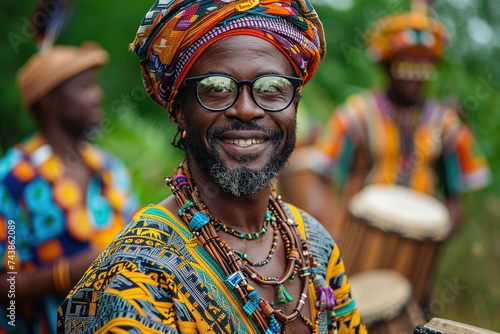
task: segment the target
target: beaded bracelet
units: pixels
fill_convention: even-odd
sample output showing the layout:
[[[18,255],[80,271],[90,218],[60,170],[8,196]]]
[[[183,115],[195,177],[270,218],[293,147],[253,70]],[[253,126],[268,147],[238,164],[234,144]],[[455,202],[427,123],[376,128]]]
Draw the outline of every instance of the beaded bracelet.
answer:
[[[71,290],[70,267],[70,263],[64,258],[60,258],[55,261],[52,267],[52,277],[54,285],[56,292],[63,294],[67,294]]]

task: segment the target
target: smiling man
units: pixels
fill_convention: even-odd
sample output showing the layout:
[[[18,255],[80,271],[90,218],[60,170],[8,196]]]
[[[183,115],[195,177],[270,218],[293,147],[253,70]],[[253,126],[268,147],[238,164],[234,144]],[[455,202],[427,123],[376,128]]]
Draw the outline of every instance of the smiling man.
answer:
[[[365,329],[351,295],[339,250],[320,223],[296,207],[282,202],[274,189],[274,179],[294,149],[297,106],[303,86],[315,72],[324,53],[323,31],[316,14],[308,2],[302,1],[185,1],[157,1],[145,17],[131,49],[141,58],[144,82],[151,97],[168,110],[170,119],[179,126],[179,133],[173,144],[186,150],[186,158],[166,181],[173,194],[158,205],[146,207],[134,216],[134,220],[115,240],[87,272],[59,309],[59,332],[83,331],[87,332],[216,333],[325,333],[337,330],[341,333],[364,333]]]
[[[185,103],[177,105],[177,119],[181,127],[186,129],[185,143],[189,159],[194,159],[199,168],[225,191],[237,196],[251,196],[269,184],[289,157],[295,146],[295,117],[297,97],[296,92],[303,81],[296,77],[292,66],[284,54],[276,52],[276,47],[260,38],[244,35],[229,37],[207,49],[192,67],[185,82],[187,86]],[[253,81],[243,81],[249,77]],[[241,51],[241,45],[245,46]]]

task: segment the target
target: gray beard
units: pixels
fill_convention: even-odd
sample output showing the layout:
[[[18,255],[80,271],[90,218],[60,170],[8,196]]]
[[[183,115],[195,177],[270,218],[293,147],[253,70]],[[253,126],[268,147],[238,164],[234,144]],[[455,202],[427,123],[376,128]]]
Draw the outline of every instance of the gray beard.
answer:
[[[250,197],[269,184],[276,176],[279,171],[278,166],[269,164],[261,171],[255,171],[248,169],[245,167],[235,170],[228,170],[220,162],[211,167],[209,174],[212,178],[224,191],[232,194],[237,197],[243,196]]]

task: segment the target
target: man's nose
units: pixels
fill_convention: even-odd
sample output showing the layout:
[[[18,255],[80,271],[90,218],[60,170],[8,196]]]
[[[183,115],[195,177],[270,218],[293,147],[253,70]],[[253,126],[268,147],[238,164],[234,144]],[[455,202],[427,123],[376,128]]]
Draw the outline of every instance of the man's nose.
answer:
[[[240,88],[239,94],[237,99],[232,106],[225,111],[226,117],[234,117],[246,122],[250,121],[256,118],[263,118],[266,113],[260,106],[259,107],[253,99],[251,93],[251,88],[247,86],[244,86]]]

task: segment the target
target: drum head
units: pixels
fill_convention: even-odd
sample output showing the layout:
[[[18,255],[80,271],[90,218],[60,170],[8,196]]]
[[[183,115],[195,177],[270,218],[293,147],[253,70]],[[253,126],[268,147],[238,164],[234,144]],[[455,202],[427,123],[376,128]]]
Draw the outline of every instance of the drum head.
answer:
[[[367,222],[367,223],[384,231],[398,233],[404,237],[419,240],[427,240],[440,241],[445,239],[448,235],[451,229],[451,220],[447,209],[441,202],[434,198],[425,194],[415,191],[407,187],[396,185],[390,185],[374,184],[364,188],[356,195],[353,198],[349,204],[349,210],[352,215]]]
[[[369,271],[353,275],[349,279],[350,284],[353,295],[356,301],[356,305],[365,324],[369,327],[377,323],[391,320],[400,315],[412,298],[412,286],[409,280],[400,274],[392,270],[386,269]]]
[[[440,333],[445,334],[499,334],[499,333],[488,330],[465,324],[449,320],[438,318],[433,318],[425,325],[417,327],[414,332],[416,334],[436,334]]]

